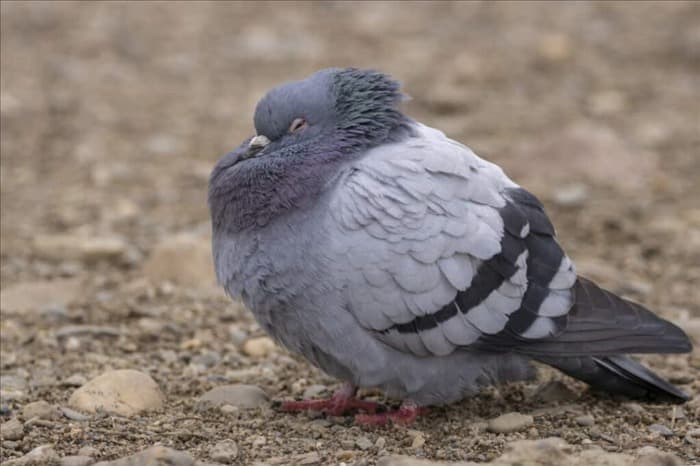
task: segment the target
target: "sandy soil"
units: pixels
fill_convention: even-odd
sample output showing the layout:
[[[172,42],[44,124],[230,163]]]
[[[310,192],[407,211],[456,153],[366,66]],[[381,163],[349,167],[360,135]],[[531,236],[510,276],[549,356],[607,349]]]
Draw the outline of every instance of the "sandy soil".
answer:
[[[583,385],[545,369],[537,382],[502,387],[448,408],[438,408],[412,426],[363,429],[342,418],[329,420],[275,413],[271,408],[235,411],[197,410],[197,398],[212,387],[229,383],[254,383],[274,398],[301,396],[307,388],[333,390],[334,381],[277,348],[252,357],[242,350],[243,341],[262,334],[246,311],[216,291],[208,258],[206,179],[215,160],[252,132],[252,113],[256,100],[271,86],[327,66],[375,67],[400,78],[413,98],[406,110],[420,120],[471,146],[477,153],[497,163],[545,202],[563,243],[583,273],[611,289],[642,302],[681,325],[700,342],[700,3],[418,3],[228,4],[227,3],[1,3],[1,232],[3,422],[19,416],[24,406],[39,399],[63,407],[76,386],[110,369],[131,368],[150,373],[166,396],[163,408],[131,418],[102,414],[81,422],[64,418],[25,423],[22,437],[3,441],[0,460],[18,457],[40,444],[51,443],[60,455],[73,455],[88,445],[97,459],[116,459],[159,442],[208,461],[213,444],[229,438],[238,444],[240,464],[298,453],[317,452],[322,463],[371,464],[388,452],[438,459],[486,461],[498,456],[510,441],[558,436],[581,450],[596,444],[607,451],[630,452],[648,444],[675,454],[691,464],[700,460],[698,441],[692,433],[700,424],[699,398],[681,407],[617,399],[591,393]],[[643,359],[695,397],[700,396],[700,353]],[[533,426],[510,435],[485,432],[484,421],[509,411],[535,414]],[[536,396],[540,384],[561,379],[570,391],[561,396]],[[581,415],[593,415],[594,426],[582,426],[574,420]],[[71,325],[103,326],[108,330],[74,330]],[[653,432],[652,424],[667,426],[670,436]]]

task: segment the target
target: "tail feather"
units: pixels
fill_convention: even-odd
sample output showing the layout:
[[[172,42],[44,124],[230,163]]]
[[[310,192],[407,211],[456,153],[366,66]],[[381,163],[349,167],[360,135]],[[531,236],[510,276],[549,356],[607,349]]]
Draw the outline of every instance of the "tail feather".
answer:
[[[628,357],[617,355],[605,357],[539,357],[535,359],[552,366],[573,377],[581,380],[596,388],[609,392],[637,398],[649,398],[675,402],[687,402],[690,398],[686,393],[658,376],[641,364]]]
[[[600,287],[585,278],[579,277],[573,289],[575,298],[574,305],[568,315],[568,321],[564,331],[560,334],[552,338],[536,341],[518,347],[519,350],[532,356],[606,356],[615,354],[668,353],[684,353],[693,350],[688,336],[679,327],[659,317],[639,304],[624,299]]]
[[[688,400],[690,396],[624,354],[659,353],[682,353],[691,351],[692,346],[688,337],[679,327],[657,316],[640,305],[624,299],[599,287],[589,280],[579,277],[574,287],[575,303],[569,314],[566,328],[560,335],[520,346],[517,350],[554,367],[597,388],[634,397],[650,397],[680,402]]]

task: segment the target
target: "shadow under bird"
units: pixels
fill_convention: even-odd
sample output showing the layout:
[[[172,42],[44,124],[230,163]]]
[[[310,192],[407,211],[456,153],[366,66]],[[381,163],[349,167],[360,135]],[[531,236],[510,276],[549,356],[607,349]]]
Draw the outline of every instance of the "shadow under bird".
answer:
[[[686,333],[638,304],[625,300],[577,275],[574,264],[558,244],[554,229],[538,199],[507,177],[499,167],[478,157],[467,147],[404,115],[398,107],[403,98],[397,82],[376,71],[352,69],[324,69],[301,81],[286,83],[268,92],[257,105],[254,118],[256,135],[218,161],[209,181],[209,204],[213,229],[213,250],[217,279],[230,296],[242,299],[264,330],[285,347],[345,383],[329,400],[284,401],[279,408],[290,411],[310,409],[337,415],[358,410],[357,423],[412,422],[426,406],[455,402],[487,385],[534,377],[530,360],[546,363],[597,388],[633,397],[654,397],[683,402],[689,396],[628,356],[635,353],[680,353],[692,350]],[[403,400],[400,408],[386,412],[379,404],[355,398],[357,387],[374,387]]]

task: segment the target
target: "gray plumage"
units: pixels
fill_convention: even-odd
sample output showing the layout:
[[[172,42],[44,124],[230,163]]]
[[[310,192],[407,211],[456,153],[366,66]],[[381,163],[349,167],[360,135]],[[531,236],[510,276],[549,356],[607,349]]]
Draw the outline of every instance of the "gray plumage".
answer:
[[[577,276],[574,265],[556,241],[555,232],[539,201],[507,177],[499,167],[476,156],[470,149],[403,115],[397,105],[403,98],[396,82],[377,72],[351,69],[329,69],[271,90],[259,103],[254,117],[257,134],[266,137],[263,149],[247,141],[218,162],[210,178],[209,199],[213,229],[213,249],[217,278],[231,296],[243,299],[263,328],[286,348],[303,356],[329,374],[360,387],[379,387],[391,395],[425,405],[453,402],[477,391],[484,385],[531,377],[530,359],[540,360],[600,388],[632,395],[661,395],[684,400],[686,395],[623,354],[689,352],[690,343],[683,331],[638,305],[622,299]],[[306,122],[302,130],[287,130],[300,117]]]

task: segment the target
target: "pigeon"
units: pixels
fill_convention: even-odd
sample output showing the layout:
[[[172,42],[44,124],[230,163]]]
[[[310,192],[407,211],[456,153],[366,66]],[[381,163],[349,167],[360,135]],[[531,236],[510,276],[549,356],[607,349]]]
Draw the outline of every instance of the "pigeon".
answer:
[[[284,347],[343,383],[329,399],[285,401],[278,408],[288,411],[317,410],[330,415],[356,414],[355,420],[362,424],[411,423],[430,406],[454,403],[490,385],[533,378],[532,360],[547,364],[598,389],[631,397],[651,397],[679,403],[690,397],[627,355],[632,354],[689,352],[692,346],[685,332],[640,305],[617,296],[576,273],[575,265],[558,243],[555,230],[539,199],[510,179],[500,167],[477,156],[472,150],[404,114],[399,106],[405,98],[397,81],[378,71],[353,68],[331,68],[270,90],[258,103],[254,115],[255,135],[219,160],[210,175],[208,197],[212,226],[212,246],[216,277],[231,298],[241,299],[263,329]],[[402,402],[398,408],[388,409],[378,403],[358,398],[358,388],[375,388]]]

